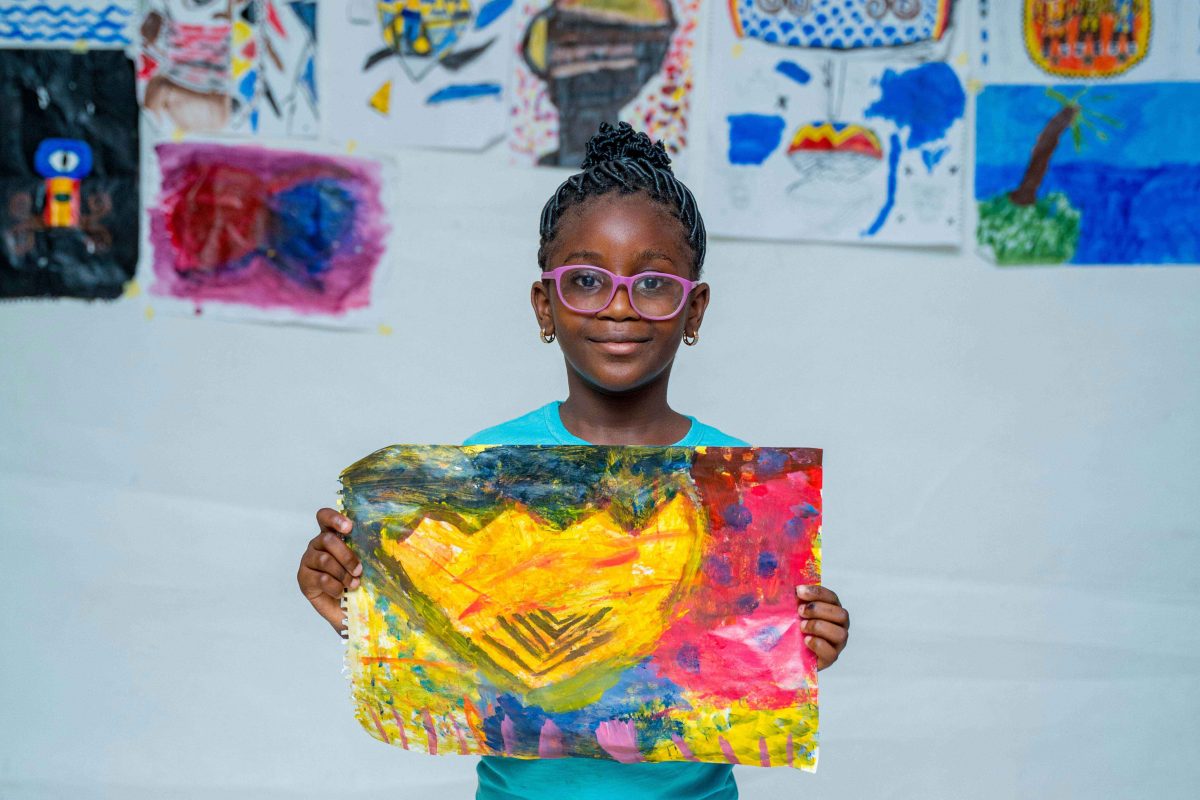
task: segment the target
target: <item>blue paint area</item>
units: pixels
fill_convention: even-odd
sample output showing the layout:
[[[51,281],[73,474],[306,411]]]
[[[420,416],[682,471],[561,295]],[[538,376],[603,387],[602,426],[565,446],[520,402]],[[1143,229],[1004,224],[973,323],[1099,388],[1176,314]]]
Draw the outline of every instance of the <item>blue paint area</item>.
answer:
[[[1110,138],[1102,142],[1091,129],[1085,129],[1081,147],[1076,151],[1069,133],[1062,136],[1038,195],[1060,191],[1081,214],[1080,236],[1071,264],[1197,263],[1200,257],[1200,171],[1200,115],[1181,111],[1200,108],[1200,83],[1151,83],[1098,85],[1079,99],[1084,108],[1110,117],[1120,125],[1097,122]],[[1022,179],[1033,144],[1048,120],[1062,107],[1039,86],[990,86],[978,97],[976,198],[983,201],[1015,189]],[[1070,97],[1079,92],[1080,86],[1057,86],[1057,90]]]
[[[76,179],[85,178],[93,169],[93,153],[89,144],[81,140],[60,138],[49,138],[39,143],[34,155],[34,166],[39,175],[46,178],[58,177]]]
[[[301,81],[309,91],[314,100],[318,99],[317,92],[317,87],[315,79],[315,57],[310,57],[307,61],[301,76]]]
[[[477,30],[485,28],[497,20],[512,6],[513,0],[491,0],[483,5],[476,17],[474,26]]]
[[[759,451],[756,460],[756,471],[760,480],[770,478],[785,469],[789,464],[787,455],[778,450],[766,448]]]
[[[745,506],[741,504],[731,504],[724,509],[722,513],[725,522],[734,530],[741,531],[746,529],[750,525],[753,520],[753,516],[750,510]]]
[[[732,568],[727,556],[716,554],[709,557],[706,561],[706,572],[710,580],[715,584],[721,586],[727,586],[731,584],[733,580]]]
[[[257,72],[253,70],[248,70],[238,85],[237,92],[249,102],[254,98],[257,80]]]
[[[949,147],[941,147],[939,148],[927,148],[920,151],[922,160],[929,174],[932,174],[933,170],[949,151]]]
[[[85,42],[93,44],[131,44],[124,34],[126,24],[132,14],[132,9],[111,4],[101,9],[84,8],[65,4],[54,5],[43,3],[32,5],[18,5],[7,3],[0,7],[0,41],[35,42]]]
[[[781,60],[776,66],[775,71],[802,85],[809,83],[811,79],[811,74],[798,64],[792,61],[786,60]]]
[[[456,84],[444,87],[428,97],[426,103],[430,105],[435,105],[440,103],[473,99],[483,97],[497,97],[502,93],[502,88],[499,84],[489,83],[481,83],[479,84]]]
[[[732,165],[761,165],[780,144],[786,123],[782,117],[774,115],[748,114],[728,115],[729,131],[729,141],[728,160]]]
[[[316,0],[289,0],[288,5],[296,16],[305,26],[308,30],[314,42],[317,40],[316,9]]]
[[[757,574],[761,577],[768,578],[774,575],[778,568],[779,562],[775,554],[768,552],[762,552],[758,555],[756,568]]]
[[[737,598],[734,603],[736,611],[740,614],[750,614],[759,606],[759,600],[754,594],[746,594]]]
[[[875,220],[861,235],[866,236],[873,236],[879,232],[886,222],[894,206],[897,187],[898,167],[902,148],[900,139],[898,134],[894,133],[890,135],[889,144],[887,188],[885,202]]]
[[[957,75],[951,67],[941,62],[932,62],[899,73],[890,69],[886,70],[880,80],[881,97],[866,110],[865,115],[870,118],[880,118],[892,121],[898,128],[908,128],[907,147],[913,149],[944,138],[952,124],[963,117],[967,97]]]
[[[694,674],[700,673],[699,651],[694,645],[686,644],[679,649],[676,655],[676,663],[687,672]]]
[[[275,251],[274,260],[281,271],[298,282],[319,286],[321,277],[330,269],[332,259],[346,242],[352,227],[357,203],[350,191],[334,180],[323,179],[298,184],[275,195],[272,204],[272,223],[268,236],[271,249]]]
[[[769,651],[779,644],[784,631],[779,628],[772,626],[766,626],[751,636],[750,639],[761,651]]]

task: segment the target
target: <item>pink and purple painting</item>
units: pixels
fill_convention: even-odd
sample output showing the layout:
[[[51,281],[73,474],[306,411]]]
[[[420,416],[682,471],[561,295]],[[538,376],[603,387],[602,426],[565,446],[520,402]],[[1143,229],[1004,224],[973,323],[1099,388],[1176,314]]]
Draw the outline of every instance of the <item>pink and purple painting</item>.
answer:
[[[372,736],[398,747],[433,754],[478,754],[528,759],[574,757],[634,762],[695,761],[815,769],[817,754],[817,689],[815,656],[803,644],[795,587],[820,582],[821,450],[794,448],[515,446],[394,446],[377,452],[343,471],[344,512],[355,521],[350,544],[363,562],[362,586],[346,595],[349,666],[358,720]]]
[[[367,159],[207,143],[169,143],[156,146],[163,181],[157,206],[150,214],[153,250],[154,294],[190,301],[199,309],[210,302],[286,311],[305,316],[340,316],[370,304],[372,282],[383,254],[388,227],[381,198],[382,181],[379,163]]]

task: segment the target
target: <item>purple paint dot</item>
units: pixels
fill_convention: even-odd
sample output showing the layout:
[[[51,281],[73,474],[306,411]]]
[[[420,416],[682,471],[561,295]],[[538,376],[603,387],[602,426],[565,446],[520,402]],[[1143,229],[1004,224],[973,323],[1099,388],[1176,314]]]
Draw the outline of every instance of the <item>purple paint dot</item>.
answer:
[[[697,674],[700,670],[699,653],[697,648],[694,645],[686,644],[680,648],[676,656],[676,661],[679,666],[686,671],[693,674]]]
[[[731,566],[726,556],[716,555],[708,558],[706,570],[711,580],[717,585],[726,586],[732,583],[733,578]]]
[[[778,560],[774,553],[767,552],[763,552],[758,555],[757,564],[757,574],[761,577],[768,578],[774,575],[778,568]]]
[[[753,594],[749,594],[739,597],[735,602],[735,606],[739,614],[747,614],[751,613],[758,607],[759,603],[758,599]]]
[[[728,525],[735,530],[740,531],[749,526],[753,519],[753,517],[749,509],[740,504],[734,504],[727,507],[723,513],[723,518]]]

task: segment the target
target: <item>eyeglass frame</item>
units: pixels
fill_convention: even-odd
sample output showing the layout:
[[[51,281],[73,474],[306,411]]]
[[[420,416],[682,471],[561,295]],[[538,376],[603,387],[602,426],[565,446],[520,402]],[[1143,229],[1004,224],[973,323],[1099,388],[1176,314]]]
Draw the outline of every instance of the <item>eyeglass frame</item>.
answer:
[[[541,279],[553,281],[560,301],[565,307],[577,314],[592,316],[599,314],[611,305],[621,287],[625,288],[631,306],[641,318],[651,321],[665,321],[675,318],[683,311],[693,289],[702,282],[693,281],[674,274],[652,271],[641,272],[631,276],[621,276],[601,267],[585,264],[571,264],[558,267],[553,270],[542,272]],[[578,309],[567,302],[563,296],[559,278],[567,271],[574,269],[587,269],[604,273],[612,278],[612,286],[609,298],[598,308],[594,310]],[[635,281],[648,276],[668,278],[684,285],[684,292],[677,308],[670,315],[660,316],[644,314],[637,308],[633,298],[633,285]]]

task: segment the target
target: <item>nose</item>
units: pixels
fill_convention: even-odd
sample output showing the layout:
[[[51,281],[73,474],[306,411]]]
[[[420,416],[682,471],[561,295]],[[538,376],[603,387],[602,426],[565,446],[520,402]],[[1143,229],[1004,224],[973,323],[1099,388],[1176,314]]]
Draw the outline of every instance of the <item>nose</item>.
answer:
[[[597,313],[597,317],[617,321],[641,319],[631,301],[631,287],[626,285],[617,287],[612,299],[606,307]]]

